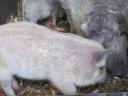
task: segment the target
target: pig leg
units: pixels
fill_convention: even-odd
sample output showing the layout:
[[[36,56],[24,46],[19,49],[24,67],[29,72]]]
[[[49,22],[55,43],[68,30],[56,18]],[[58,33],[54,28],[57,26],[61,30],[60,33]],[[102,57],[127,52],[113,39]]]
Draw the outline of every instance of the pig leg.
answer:
[[[12,73],[8,71],[6,67],[6,69],[1,67],[0,65],[1,69],[0,67],[0,84],[2,88],[6,95],[7,96],[15,96],[14,90],[12,88],[12,79],[13,81],[12,76],[10,73]]]
[[[7,96],[15,96],[15,94],[11,86],[11,83],[7,81],[3,81],[5,82],[1,82],[1,86],[4,91],[6,95]]]
[[[50,16],[49,18],[41,20],[38,21],[38,24],[42,25],[51,29],[54,29],[54,27],[56,23],[54,25],[52,18]],[[54,22],[55,22],[55,21],[54,20]]]
[[[65,30],[66,29],[57,27],[57,18],[53,16],[51,19],[52,19],[53,25],[53,29],[60,32],[64,32]]]
[[[56,22],[56,18],[54,17],[49,17],[49,18],[42,20],[38,21],[38,24],[42,25],[49,28],[57,31],[64,32],[65,30],[66,29],[57,27]]]
[[[52,19],[53,25],[54,26],[58,25],[56,24],[57,20],[56,17],[53,16],[51,19]]]
[[[18,82],[14,79],[12,81],[12,87],[14,90],[18,90],[19,88]]]
[[[53,84],[59,89],[60,89],[61,92],[66,95],[72,95],[76,94],[77,90],[75,86],[75,85],[72,84],[72,83],[64,81],[54,81]]]

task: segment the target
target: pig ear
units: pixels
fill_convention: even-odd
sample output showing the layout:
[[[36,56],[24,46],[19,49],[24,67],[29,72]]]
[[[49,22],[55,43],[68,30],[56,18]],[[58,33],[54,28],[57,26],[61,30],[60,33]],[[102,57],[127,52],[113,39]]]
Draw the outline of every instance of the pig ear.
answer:
[[[85,22],[81,25],[81,27],[82,35],[86,37],[87,38],[91,38],[91,37],[95,36],[96,32],[96,30],[89,30],[88,21],[87,21]]]
[[[101,31],[101,28],[102,28],[100,25],[101,25],[99,22],[92,21],[92,19],[90,17],[86,21],[84,21],[84,23],[81,25],[81,28],[80,28],[82,32],[86,37],[88,37],[88,38],[92,38],[93,36],[96,36],[98,32]],[[100,25],[99,25],[100,24]]]
[[[80,30],[83,36],[85,36],[87,38],[91,37],[89,36],[90,34],[88,27],[88,24],[87,26],[88,22],[86,20],[81,26]]]
[[[98,67],[106,66],[106,62],[107,58],[110,53],[110,51],[105,51],[98,53],[95,58],[96,62],[97,62],[96,65]]]
[[[88,31],[87,21],[85,21],[81,26],[81,31],[85,32],[89,32]]]

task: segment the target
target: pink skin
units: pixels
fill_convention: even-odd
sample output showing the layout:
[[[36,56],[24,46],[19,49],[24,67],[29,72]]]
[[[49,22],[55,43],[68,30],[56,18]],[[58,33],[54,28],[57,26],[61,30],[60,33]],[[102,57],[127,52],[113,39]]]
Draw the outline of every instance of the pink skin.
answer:
[[[19,84],[18,83],[14,78],[12,82],[12,87],[15,91],[19,90]]]

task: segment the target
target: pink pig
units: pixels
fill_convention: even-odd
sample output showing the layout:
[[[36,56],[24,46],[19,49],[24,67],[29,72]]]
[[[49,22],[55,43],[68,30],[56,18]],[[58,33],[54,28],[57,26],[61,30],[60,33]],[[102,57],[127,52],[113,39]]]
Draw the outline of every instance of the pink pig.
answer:
[[[17,23],[13,23],[2,25],[0,27],[0,63],[0,84],[2,87],[4,91],[7,96],[16,96],[12,87],[16,79],[12,76],[22,77],[21,78],[32,80],[42,80],[46,79],[48,80],[55,86],[64,94],[76,94],[77,91],[76,86],[87,86],[92,85],[96,83],[104,81],[106,77],[106,63],[107,53],[106,51],[101,44],[95,41],[80,37],[80,36],[75,35],[71,34],[61,33],[55,31],[39,25],[25,22],[21,22]]]

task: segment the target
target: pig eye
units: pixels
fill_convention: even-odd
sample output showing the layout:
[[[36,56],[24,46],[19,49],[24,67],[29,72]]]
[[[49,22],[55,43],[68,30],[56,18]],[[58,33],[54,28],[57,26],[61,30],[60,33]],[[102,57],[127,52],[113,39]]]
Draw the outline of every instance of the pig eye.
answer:
[[[103,66],[98,68],[101,70],[104,70],[105,68],[105,66]]]

